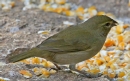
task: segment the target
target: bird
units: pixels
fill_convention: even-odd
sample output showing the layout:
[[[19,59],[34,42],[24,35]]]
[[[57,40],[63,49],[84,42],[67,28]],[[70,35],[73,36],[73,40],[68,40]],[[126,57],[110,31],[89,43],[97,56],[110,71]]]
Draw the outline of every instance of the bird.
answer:
[[[19,49],[15,51],[8,55],[7,54],[6,60],[8,63],[12,63],[20,61],[24,59],[26,59],[32,57],[38,57],[45,58],[45,59],[50,61],[57,65],[59,64],[63,65],[65,64],[69,64],[71,69],[77,71],[75,67],[76,63],[78,63],[85,60],[89,59],[96,55],[101,49],[103,45],[104,44],[108,34],[112,27],[116,26],[118,23],[113,19],[105,15],[97,15],[90,18],[86,21],[80,24],[75,25],[71,26],[68,27],[58,33],[53,35],[54,36],[49,37],[40,44],[35,47],[28,49],[22,49],[24,50]],[[17,53],[19,54],[16,54]]]

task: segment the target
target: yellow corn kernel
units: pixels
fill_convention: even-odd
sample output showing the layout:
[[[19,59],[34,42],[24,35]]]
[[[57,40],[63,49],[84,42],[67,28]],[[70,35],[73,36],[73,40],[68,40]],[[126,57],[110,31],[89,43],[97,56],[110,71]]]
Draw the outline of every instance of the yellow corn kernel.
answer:
[[[40,64],[40,59],[37,57],[36,57],[32,59],[32,63],[35,64]]]
[[[105,12],[101,11],[96,14],[98,15],[105,15]]]
[[[40,9],[45,11],[49,11],[47,10],[51,7],[50,4],[47,4],[43,5]]]
[[[93,64],[94,60],[89,60],[91,59],[87,60],[84,62],[91,64]]]
[[[96,10],[96,7],[94,6],[92,6],[88,8],[88,12],[92,10]]]
[[[110,57],[108,56],[104,56],[105,61],[108,62],[110,61]]]
[[[84,63],[82,64],[77,66],[77,69],[80,70],[84,67],[87,67],[86,63]]]
[[[52,74],[53,74],[57,72],[58,71],[52,69],[49,71],[51,75]]]
[[[111,60],[105,65],[109,67],[114,63],[116,63],[114,62],[118,59],[112,59],[114,60]]]
[[[103,70],[103,75],[108,75],[108,71],[106,69],[104,72]]]
[[[55,66],[52,62],[48,61],[47,62],[47,67],[54,67]]]
[[[62,7],[58,7],[60,8],[57,8],[53,11],[59,14],[62,13],[63,10]]]
[[[123,68],[128,64],[124,62],[119,64],[118,65],[122,68]]]
[[[12,1],[10,4],[12,8],[13,7],[15,6],[15,2]]]
[[[45,67],[48,67],[48,65],[46,61],[39,63]]]
[[[96,61],[98,65],[102,65],[104,63],[103,60],[99,59],[96,59]]]
[[[82,16],[78,16],[79,19],[84,20],[84,17]]]
[[[118,75],[119,78],[123,78],[121,77],[125,76],[125,72],[119,72]]]
[[[116,32],[117,34],[121,34],[123,31],[123,26],[122,28],[119,24],[117,27],[116,25]]]
[[[42,73],[45,77],[49,77],[50,75],[49,71],[48,71],[44,68],[42,68],[40,69]]]
[[[124,25],[123,26],[124,29],[129,27],[129,24],[126,24]]]
[[[24,63],[26,64],[30,64],[30,61],[25,59],[25,60],[20,61]]]
[[[130,8],[130,2],[129,0],[128,5]]]
[[[117,69],[116,65],[111,64],[110,67],[112,70],[116,70]]]
[[[46,35],[50,33],[49,31],[43,31],[42,34]]]
[[[113,55],[116,53],[113,51],[109,51],[107,52],[108,56]]]
[[[109,47],[115,45],[115,42],[111,39],[107,39],[104,45],[107,47]]]
[[[118,41],[118,44],[122,42],[123,42],[124,38],[122,35],[118,35],[117,37]]]
[[[54,3],[54,0],[46,0],[46,2],[50,3]]]
[[[34,71],[34,74],[38,75],[42,74],[41,73],[40,69],[36,67],[36,68],[31,69]]]
[[[123,36],[124,42],[130,44],[130,31],[127,31],[123,33]]]
[[[90,18],[91,17],[97,14],[97,11],[95,6],[90,6],[92,7],[88,8],[88,13],[90,14]]]
[[[1,78],[0,77],[0,81],[7,81],[5,80]]]
[[[4,7],[6,5],[4,4],[0,4],[1,7]]]
[[[56,0],[54,1],[58,4],[61,4],[62,5],[66,3],[66,0]]]
[[[23,75],[23,76],[27,78],[31,78],[32,76],[32,75],[29,71],[25,70],[20,70],[19,73]]]
[[[125,42],[121,42],[121,44],[120,42],[118,46],[120,50],[124,50],[125,46]]]
[[[65,15],[70,16],[75,16],[76,15],[74,11],[66,10],[65,13]]]
[[[78,13],[82,13],[83,15],[84,11],[84,8],[81,6],[77,8],[76,11]]]
[[[111,78],[113,78],[117,75],[114,73],[108,73],[108,77]]]
[[[96,74],[100,72],[101,71],[97,68],[94,68],[89,71],[89,72],[93,74]]]

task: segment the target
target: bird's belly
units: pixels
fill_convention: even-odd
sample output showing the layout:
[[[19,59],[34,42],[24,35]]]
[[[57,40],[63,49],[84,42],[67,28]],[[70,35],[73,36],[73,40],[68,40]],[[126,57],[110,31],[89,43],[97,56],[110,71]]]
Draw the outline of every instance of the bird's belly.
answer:
[[[51,60],[55,63],[62,64],[72,64],[80,62],[86,60],[90,59],[92,57],[97,54],[100,50],[99,48],[91,50],[88,51],[84,51],[74,52],[62,54],[55,54],[53,59]]]
[[[72,64],[77,63],[82,61],[87,60],[91,58],[97,54],[101,49],[103,45],[103,43],[100,43],[100,45],[95,44],[95,46],[94,46],[89,50],[83,51],[73,52],[62,54],[55,54],[53,57],[52,61],[59,64]]]

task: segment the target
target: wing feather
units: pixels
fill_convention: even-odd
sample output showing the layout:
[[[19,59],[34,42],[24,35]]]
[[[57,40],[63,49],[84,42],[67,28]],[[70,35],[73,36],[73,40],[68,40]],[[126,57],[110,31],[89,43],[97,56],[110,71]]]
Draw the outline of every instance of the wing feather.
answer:
[[[50,37],[44,41],[39,45],[37,47],[43,50],[45,50],[53,52],[64,53],[73,52],[87,50],[85,49],[90,48],[90,46],[87,41],[89,38],[90,37],[91,37],[89,32],[84,31],[84,33],[80,27],[68,27],[70,28],[66,28],[64,31],[58,32],[60,33],[56,34],[51,37]]]

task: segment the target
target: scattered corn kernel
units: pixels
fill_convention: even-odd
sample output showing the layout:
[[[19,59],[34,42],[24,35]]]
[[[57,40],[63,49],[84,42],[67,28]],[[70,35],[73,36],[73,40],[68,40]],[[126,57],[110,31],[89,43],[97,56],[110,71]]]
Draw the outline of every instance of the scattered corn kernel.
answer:
[[[54,1],[58,4],[61,4],[62,5],[66,3],[66,0],[56,0]]]
[[[121,42],[121,44],[120,42],[118,46],[120,50],[124,50],[125,46],[125,42]]]
[[[123,31],[124,30],[122,26],[118,25],[117,27],[116,25],[116,32],[117,34],[121,34]]]
[[[125,76],[126,73],[124,72],[119,72],[118,75],[119,78],[123,78],[121,77]]]
[[[49,71],[45,70],[47,69],[42,68],[40,69],[42,73],[45,77],[49,77],[50,75]]]
[[[105,46],[108,47],[112,46],[116,43],[111,39],[107,39],[105,43]]]
[[[75,16],[77,14],[73,11],[71,11],[67,10],[66,12],[65,10],[65,15],[70,16]]]
[[[96,14],[98,15],[105,15],[105,12],[101,11]]]
[[[117,40],[118,38],[118,44],[124,41],[122,40],[124,39],[122,35],[118,35]]]
[[[129,24],[126,24],[124,25],[123,26],[124,29],[129,27]]]
[[[110,78],[114,78],[116,75],[116,73],[108,73],[108,77]]]
[[[32,63],[35,64],[40,64],[41,62],[39,58],[37,57],[36,57],[32,59]]]
[[[81,6],[76,9],[77,15],[85,13],[84,12],[84,8]]]
[[[23,76],[27,78],[31,78],[32,76],[32,75],[29,71],[25,70],[20,70],[19,73],[23,75]]]

